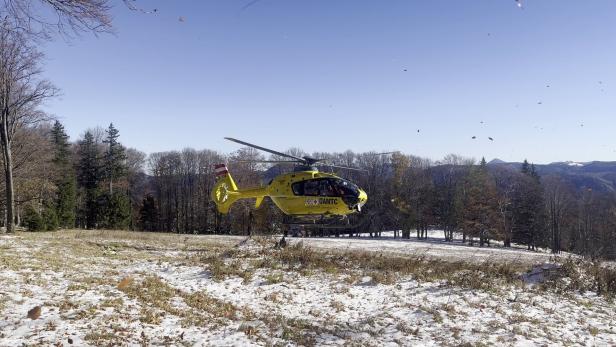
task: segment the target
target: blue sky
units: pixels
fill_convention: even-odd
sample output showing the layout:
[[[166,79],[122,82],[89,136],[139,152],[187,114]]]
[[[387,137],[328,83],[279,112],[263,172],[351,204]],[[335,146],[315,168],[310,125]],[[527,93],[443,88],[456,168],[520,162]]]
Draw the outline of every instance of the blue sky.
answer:
[[[187,147],[213,149],[228,152],[238,149],[237,144],[222,140],[225,135],[283,150],[296,146],[308,151],[340,151],[397,150],[438,160],[448,153],[516,161],[526,158],[534,162],[616,160],[616,1],[527,0],[520,10],[514,0],[425,1],[261,0],[242,11],[245,0],[193,1],[160,1],[137,1],[145,9],[157,8],[157,14],[144,14],[128,10],[119,0],[113,11],[117,35],[85,36],[68,42],[61,39],[45,44],[47,77],[62,89],[63,96],[46,104],[46,110],[58,116],[74,140],[87,128],[112,122],[120,129],[122,143],[149,153]]]

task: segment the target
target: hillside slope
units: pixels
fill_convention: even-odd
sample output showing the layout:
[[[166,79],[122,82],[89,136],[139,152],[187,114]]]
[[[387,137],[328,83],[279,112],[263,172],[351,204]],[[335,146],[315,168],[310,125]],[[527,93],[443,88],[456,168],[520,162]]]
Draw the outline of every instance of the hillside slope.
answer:
[[[532,258],[529,252],[518,250],[475,249],[474,254],[470,247],[425,242],[333,239],[293,240],[286,249],[274,249],[274,239],[258,238],[237,245],[242,238],[219,236],[208,237],[147,233],[71,231],[0,236],[0,276],[3,280],[0,292],[0,345],[140,345],[391,345],[611,345],[616,344],[616,307],[613,302],[589,292],[568,291],[558,294],[559,290],[524,284],[518,276],[529,269],[529,264],[548,258]],[[474,262],[458,261],[471,255],[492,261]],[[28,311],[40,307],[40,317],[28,318]],[[430,255],[420,257],[407,251]]]

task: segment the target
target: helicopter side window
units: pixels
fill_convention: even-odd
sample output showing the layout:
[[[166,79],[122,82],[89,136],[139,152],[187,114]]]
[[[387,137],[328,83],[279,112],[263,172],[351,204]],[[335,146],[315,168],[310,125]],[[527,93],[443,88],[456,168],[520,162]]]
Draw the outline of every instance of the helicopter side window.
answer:
[[[321,196],[325,196],[329,197],[340,196],[334,188],[334,185],[331,183],[336,183],[332,180],[328,179],[321,179],[319,183],[319,195]]]
[[[320,195],[319,192],[319,181],[315,180],[306,180],[308,181],[304,181],[304,194],[302,195],[311,196],[316,196]]]
[[[300,196],[304,195],[304,182],[296,182],[292,184],[292,190],[295,196],[296,195]]]
[[[292,188],[294,195],[301,196],[323,196],[332,197],[341,196],[337,188],[337,184],[335,180],[326,178],[324,179],[315,179],[298,182],[292,184]]]

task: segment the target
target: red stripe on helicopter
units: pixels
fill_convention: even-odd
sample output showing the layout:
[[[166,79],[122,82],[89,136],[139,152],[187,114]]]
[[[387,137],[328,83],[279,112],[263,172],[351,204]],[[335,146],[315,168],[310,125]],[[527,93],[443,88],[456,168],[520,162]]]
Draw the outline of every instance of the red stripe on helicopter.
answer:
[[[226,175],[228,172],[227,168],[225,164],[217,164],[219,165],[215,165],[215,170],[216,176],[219,176]]]

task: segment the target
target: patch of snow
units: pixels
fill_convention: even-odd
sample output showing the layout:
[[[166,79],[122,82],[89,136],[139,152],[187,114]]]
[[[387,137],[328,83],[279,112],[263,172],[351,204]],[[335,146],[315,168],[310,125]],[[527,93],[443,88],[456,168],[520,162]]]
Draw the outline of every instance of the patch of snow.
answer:
[[[504,285],[488,291],[473,290],[449,285],[443,281],[419,281],[409,276],[397,278],[392,284],[376,283],[371,275],[360,275],[353,281],[348,281],[349,274],[330,274],[317,271],[306,275],[276,267],[256,269],[248,281],[233,275],[219,282],[213,279],[207,264],[187,261],[195,253],[165,245],[165,250],[146,247],[119,249],[102,256],[73,253],[71,248],[64,249],[65,264],[60,271],[52,271],[40,266],[31,249],[57,251],[58,245],[39,240],[0,237],[0,257],[21,259],[20,269],[0,261],[0,346],[67,344],[69,337],[75,346],[94,344],[88,334],[108,331],[111,325],[117,333],[118,344],[135,345],[219,345],[232,346],[298,345],[286,335],[303,333],[298,326],[308,327],[316,345],[370,345],[381,346],[414,345],[430,346],[470,344],[527,346],[538,345],[616,345],[616,307],[614,303],[591,293],[570,293],[566,296],[522,286]],[[196,325],[172,313],[166,313],[157,325],[140,321],[143,310],[152,309],[151,305],[135,300],[114,286],[126,275],[139,280],[153,275],[183,293],[202,293],[250,312],[250,316]],[[427,241],[359,238],[288,239],[292,243],[301,241],[307,246],[322,249],[362,250],[398,254],[422,254],[451,260],[510,261],[547,263],[548,254],[496,247],[482,248],[438,241],[434,232]],[[553,268],[543,264],[528,274],[528,282],[537,283]],[[175,296],[168,303],[173,308],[184,312],[192,309],[181,297]],[[43,307],[41,318],[34,320],[26,318],[27,311],[38,304]],[[87,278],[100,279],[103,283],[84,288],[74,285]],[[290,331],[269,331],[269,321],[276,319]],[[104,300],[123,299],[119,307],[100,307]],[[242,262],[242,269],[251,261],[241,256],[226,260]],[[281,282],[271,283],[267,279],[273,274],[281,274]],[[231,246],[243,239],[230,237],[225,240]],[[258,246],[252,243],[245,243],[248,251]],[[60,306],[66,300],[71,305]]]

